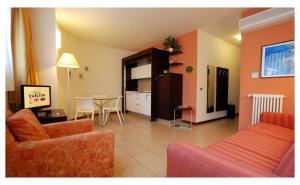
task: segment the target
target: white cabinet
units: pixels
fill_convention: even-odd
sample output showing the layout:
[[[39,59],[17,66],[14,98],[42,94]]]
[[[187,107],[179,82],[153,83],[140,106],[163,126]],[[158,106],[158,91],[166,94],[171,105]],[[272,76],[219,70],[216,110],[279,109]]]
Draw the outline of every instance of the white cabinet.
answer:
[[[148,65],[144,65],[132,68],[131,71],[131,79],[138,79],[151,78],[151,64],[146,64]]]
[[[138,71],[138,69],[139,68],[135,67],[131,69],[131,79],[137,79],[138,77],[138,73],[137,75]]]
[[[126,110],[142,114],[146,115],[151,116],[151,93],[138,92],[132,91],[127,91],[126,94]]]
[[[126,92],[126,110],[127,110],[135,112],[137,111],[137,109],[134,102],[135,102],[136,97],[136,93],[132,92]]]
[[[146,115],[151,116],[151,93],[139,93],[139,99],[140,113]]]

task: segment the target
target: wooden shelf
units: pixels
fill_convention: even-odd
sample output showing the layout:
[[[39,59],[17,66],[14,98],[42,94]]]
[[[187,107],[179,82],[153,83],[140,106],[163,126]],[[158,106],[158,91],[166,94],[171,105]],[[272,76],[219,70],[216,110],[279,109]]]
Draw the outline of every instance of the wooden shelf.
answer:
[[[179,50],[175,50],[171,52],[169,52],[170,57],[171,56],[180,54],[184,53],[183,52]]]
[[[167,64],[168,67],[175,66],[183,65],[183,63],[178,62],[175,62]]]

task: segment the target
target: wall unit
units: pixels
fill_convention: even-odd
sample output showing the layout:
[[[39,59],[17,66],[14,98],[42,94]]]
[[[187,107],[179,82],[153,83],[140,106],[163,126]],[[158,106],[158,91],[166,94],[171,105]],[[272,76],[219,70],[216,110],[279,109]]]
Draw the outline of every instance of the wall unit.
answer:
[[[137,53],[122,59],[122,88],[123,96],[126,97],[126,91],[138,91],[138,83],[139,79],[143,79],[147,78],[151,79],[151,93],[150,97],[151,105],[151,110],[150,112],[152,121],[155,121],[157,117],[157,112],[156,108],[158,103],[157,98],[158,95],[157,80],[160,73],[161,75],[165,67],[169,62],[169,52],[160,49],[154,48],[150,48]],[[126,109],[130,111],[130,109],[136,110],[137,107],[135,107],[130,102],[128,107],[128,102],[133,101],[132,96],[129,95],[129,101],[126,102],[123,99],[123,112]],[[149,109],[148,111],[143,111],[149,113]],[[139,95],[142,96],[144,95]],[[133,111],[136,112],[138,111]]]

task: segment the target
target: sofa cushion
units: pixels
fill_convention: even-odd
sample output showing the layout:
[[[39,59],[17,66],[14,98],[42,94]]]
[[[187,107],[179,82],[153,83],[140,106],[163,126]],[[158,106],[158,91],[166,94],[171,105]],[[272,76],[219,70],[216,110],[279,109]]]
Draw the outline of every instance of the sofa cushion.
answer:
[[[49,137],[46,132],[42,127],[40,123],[33,113],[28,109],[22,109],[8,118],[7,121],[7,126],[14,136],[16,140],[21,141],[26,141],[37,140],[48,139]]]
[[[252,131],[254,131],[261,134],[270,136],[271,137],[287,141],[291,143],[295,142],[294,141],[294,130],[272,124],[264,123],[265,122],[260,122],[260,123],[253,126],[249,128]]]
[[[289,149],[278,165],[274,172],[277,175],[285,177],[294,177],[294,142],[290,147]]]
[[[293,141],[293,130],[278,126],[269,124],[263,124],[263,127],[259,126],[253,126],[247,129],[242,130],[235,134],[231,136],[226,138],[221,141],[211,145],[204,149],[208,152],[219,154],[229,157],[228,161],[239,163],[246,166],[256,168],[265,172],[274,173],[274,171],[287,151],[288,151],[289,147]],[[279,134],[281,130],[282,132],[290,136],[284,137],[280,135],[282,134],[274,135],[276,130]]]
[[[260,122],[273,124],[279,126],[291,129],[294,129],[294,115],[292,114],[286,114],[275,112],[262,112],[260,116]]]

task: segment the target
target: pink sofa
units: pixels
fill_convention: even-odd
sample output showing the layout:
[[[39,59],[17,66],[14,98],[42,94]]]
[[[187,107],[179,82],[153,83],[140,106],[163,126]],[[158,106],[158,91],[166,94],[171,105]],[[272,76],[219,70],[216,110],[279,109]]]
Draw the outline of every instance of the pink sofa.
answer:
[[[191,144],[181,143],[169,144],[167,151],[167,176],[170,177],[294,177],[294,116],[280,113],[261,113],[260,123],[243,130],[241,130],[237,133],[205,148],[201,148]]]
[[[6,176],[9,177],[106,177],[113,176],[114,166],[114,134],[111,130],[99,131],[92,131],[92,120],[88,119],[81,120],[62,122],[41,125],[48,135],[48,139],[28,141],[17,141],[10,129],[6,125]],[[31,117],[30,112],[24,113]],[[11,116],[8,113],[6,119]]]

